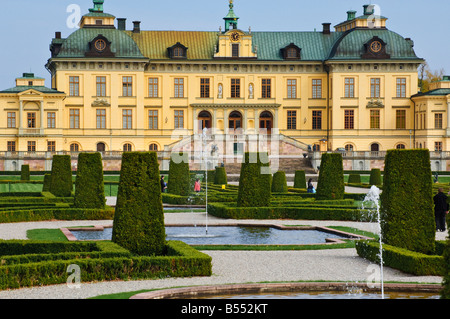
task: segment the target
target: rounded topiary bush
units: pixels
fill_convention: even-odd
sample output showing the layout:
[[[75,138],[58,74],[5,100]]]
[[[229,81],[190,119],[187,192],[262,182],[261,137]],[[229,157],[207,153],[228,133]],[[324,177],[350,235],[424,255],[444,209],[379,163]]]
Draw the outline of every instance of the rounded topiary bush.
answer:
[[[322,156],[317,187],[316,200],[330,200],[343,199],[345,190],[344,180],[343,165],[342,155],[338,153],[324,153]]]
[[[306,182],[306,178],[305,171],[301,170],[302,171],[297,171],[295,172],[294,183],[294,188],[301,188],[299,189],[307,188]]]
[[[78,165],[75,186],[75,192],[74,205],[78,208],[97,208],[101,209],[105,207],[106,200],[104,190],[103,167],[101,154],[97,152],[98,153],[80,153],[78,156]]]
[[[361,179],[360,174],[350,174],[348,179],[348,183],[351,184],[361,184]]]
[[[72,176],[71,159],[70,155],[53,155],[51,176],[50,188],[50,192],[54,195],[58,197],[72,197],[73,185]]]
[[[369,183],[371,186],[374,185],[382,185],[382,181],[381,170],[375,168],[371,170]]]
[[[45,174],[44,176],[42,192],[48,192],[50,191],[51,179],[51,174]]]
[[[435,238],[436,230],[432,189],[430,155],[429,150],[389,150],[386,155],[385,162],[383,191],[380,196],[381,202],[382,238],[386,244],[426,254],[433,254],[435,250]]]
[[[189,162],[188,153],[171,153],[171,159],[169,165],[168,184],[167,188],[167,192],[173,194],[183,196],[188,196],[191,192],[191,186],[189,166]]]
[[[285,172],[281,171],[277,171],[273,176],[271,189],[273,193],[286,193],[288,192],[287,181],[286,177]]]
[[[123,154],[118,193],[113,226],[112,241],[138,255],[161,255],[164,253],[166,244],[165,237],[165,230],[163,208],[160,182],[159,165],[156,152],[128,152]]]
[[[225,167],[216,167],[215,171],[214,180],[214,184],[219,185],[227,185],[227,175]]]
[[[30,166],[28,165],[22,165],[21,168],[21,181],[29,181],[30,179]]]
[[[268,153],[251,153],[245,152],[241,167],[239,185],[237,204],[238,207],[266,207],[270,206],[271,192],[271,177],[272,177],[269,164]]]

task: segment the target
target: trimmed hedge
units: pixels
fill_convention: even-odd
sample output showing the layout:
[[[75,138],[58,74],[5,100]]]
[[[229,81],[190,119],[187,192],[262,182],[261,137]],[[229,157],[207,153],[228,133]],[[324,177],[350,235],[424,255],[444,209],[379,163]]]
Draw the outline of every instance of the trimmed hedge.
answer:
[[[348,183],[351,184],[361,184],[361,176],[358,174],[350,174],[348,179]]]
[[[445,271],[444,258],[438,255],[429,255],[416,252],[402,248],[385,244],[383,244],[383,265],[411,274],[419,276],[443,276]],[[375,241],[358,241],[356,244],[356,248],[358,255],[373,262],[380,263],[379,250],[379,243]]]
[[[370,175],[369,185],[371,186],[374,185],[378,186],[383,184],[382,180],[381,171],[382,170],[378,169],[375,168],[371,170]]]
[[[45,174],[44,176],[42,192],[50,192],[51,184],[51,174]]]
[[[112,242],[65,243],[20,241],[0,241],[0,258],[2,262],[0,268],[0,289],[15,289],[27,287],[59,284],[66,283],[70,274],[66,271],[70,265],[76,264],[82,269],[81,276],[81,282],[121,280],[132,280],[171,277],[210,276],[212,272],[211,257],[196,250],[183,242],[175,241],[169,241],[164,248],[165,256],[151,257],[147,256],[137,257]],[[10,256],[18,253],[21,256]],[[42,254],[33,256],[27,254]],[[9,257],[4,258],[5,252]]]
[[[359,209],[345,208],[338,208],[298,206],[294,206],[290,207],[286,206],[256,207],[237,207],[236,204],[224,203],[210,203],[208,206],[208,213],[213,216],[221,218],[232,219],[282,219],[305,220],[331,220],[354,221],[359,221],[363,219],[365,215],[365,212]]]
[[[450,237],[448,237],[446,241],[445,245],[443,249],[444,266],[443,281],[443,288],[441,292],[441,299],[450,299]],[[447,229],[449,229],[450,223],[450,219],[447,214],[446,223],[447,221]]]
[[[435,250],[435,227],[434,208],[431,177],[430,154],[428,150],[388,150],[385,159],[385,169],[383,191],[380,197],[381,201],[382,238],[386,244],[425,254],[432,254]]]
[[[273,176],[271,189],[273,193],[287,193],[288,191],[287,181],[285,172],[281,171],[277,171]]]
[[[109,208],[103,209],[85,209],[69,208],[65,207],[55,207],[25,208],[21,210],[4,210],[0,209],[0,223],[28,222],[35,221],[67,220],[112,220],[114,217],[114,209]]]
[[[78,156],[78,167],[75,188],[74,205],[78,208],[84,208],[101,209],[105,207],[106,202],[104,188],[103,171],[103,167],[101,154],[97,152],[98,153],[80,153]]]
[[[253,153],[245,152],[241,166],[237,204],[240,207],[264,207],[270,205],[271,191],[271,178],[272,176],[270,170],[268,154],[266,153]]]
[[[30,166],[28,165],[22,165],[21,168],[21,181],[29,181],[30,179]]]
[[[214,177],[214,184],[219,185],[227,185],[228,183],[227,179],[227,175],[225,167],[216,167]]]
[[[162,255],[165,245],[165,233],[164,218],[160,184],[159,164],[156,152],[125,152],[122,157],[122,165],[116,206],[113,226],[112,241],[138,255]]]
[[[303,189],[307,188],[305,171],[301,170],[302,171],[296,171],[295,174],[294,180],[294,184],[293,188],[299,189]]]
[[[70,197],[72,193],[73,189],[72,173],[71,164],[71,159],[70,155],[54,155],[52,162],[52,168],[50,188],[51,193],[58,197]]]
[[[325,153],[322,155],[316,196],[316,200],[343,199],[345,190],[344,180],[343,165],[342,155],[338,153]]]
[[[167,192],[173,194],[177,195],[186,196],[190,194],[191,190],[189,163],[188,153],[172,153],[169,165],[169,170],[168,185]]]

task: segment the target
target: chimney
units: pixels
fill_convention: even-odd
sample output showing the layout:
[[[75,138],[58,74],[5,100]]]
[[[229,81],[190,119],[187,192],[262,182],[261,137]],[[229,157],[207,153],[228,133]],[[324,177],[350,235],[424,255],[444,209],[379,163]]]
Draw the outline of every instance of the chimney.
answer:
[[[118,30],[125,31],[126,29],[126,19],[124,18],[117,18],[118,24]]]
[[[364,11],[364,15],[370,15],[374,14],[374,12],[375,6],[371,4],[372,5],[364,5],[363,7]]]
[[[55,32],[55,38],[57,39],[61,39],[61,32]]]
[[[140,25],[141,21],[133,21],[134,26],[133,31],[133,33],[140,33]]]
[[[323,34],[327,34],[327,35],[331,33],[330,27],[331,25],[331,23],[324,23],[322,24],[323,26]]]
[[[356,17],[356,13],[358,12],[354,11],[347,11],[347,21],[350,21],[355,19]]]

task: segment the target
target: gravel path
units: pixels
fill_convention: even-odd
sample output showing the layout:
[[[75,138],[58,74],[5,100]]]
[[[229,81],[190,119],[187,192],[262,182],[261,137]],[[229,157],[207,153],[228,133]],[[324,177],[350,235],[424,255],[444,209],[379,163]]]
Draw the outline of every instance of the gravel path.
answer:
[[[355,249],[334,249],[332,250],[300,251],[206,251],[205,253],[211,256],[213,261],[213,273],[212,277],[172,278],[154,280],[99,282],[101,283],[82,283],[80,288],[72,288],[64,284],[54,286],[38,287],[7,291],[0,291],[0,299],[82,299],[107,294],[148,289],[179,287],[186,286],[209,285],[280,281],[305,281],[316,280],[348,282],[349,286],[354,282],[365,282],[371,278],[376,267],[369,262],[357,256]],[[69,222],[40,222],[5,224],[0,224],[0,239],[26,239],[26,230],[31,229],[56,228],[73,226],[94,225],[110,225],[113,221],[71,221]],[[291,220],[257,221],[240,221],[240,222],[257,224],[308,225],[326,226],[343,225],[369,231],[376,232],[377,225],[368,223],[329,221],[295,221]],[[441,283],[443,278],[434,276],[413,276],[390,268],[384,267],[384,281],[432,283]],[[203,225],[206,221],[205,213],[170,213],[165,215],[165,223],[170,224],[184,224]],[[208,216],[208,225],[218,225],[237,221],[220,219]],[[437,239],[445,239],[448,233],[437,233]]]

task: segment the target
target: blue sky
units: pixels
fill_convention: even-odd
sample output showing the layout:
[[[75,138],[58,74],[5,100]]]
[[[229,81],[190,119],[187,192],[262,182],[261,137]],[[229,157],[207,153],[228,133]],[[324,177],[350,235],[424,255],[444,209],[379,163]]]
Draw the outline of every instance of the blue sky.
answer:
[[[276,1],[262,0],[235,0],[235,14],[240,17],[239,28],[247,31],[250,25],[253,31],[308,31],[321,30],[323,22],[330,22],[333,26],[345,20],[347,10],[356,10],[361,16],[363,4],[378,4],[382,15],[388,17],[387,27],[403,36],[412,38],[415,43],[415,51],[419,57],[426,59],[432,70],[444,69],[446,74],[450,74],[450,60],[447,55],[450,50],[450,32],[448,16],[450,9],[450,1],[444,0],[356,0],[280,0]],[[0,52],[0,89],[14,87],[14,79],[25,72],[32,72],[47,79],[46,84],[50,86],[49,74],[44,65],[50,56],[49,45],[56,31],[61,31],[64,38],[75,30],[68,27],[67,22],[73,12],[66,12],[69,5],[74,4],[79,6],[83,15],[92,7],[92,0],[1,0],[0,21],[0,34],[2,46]],[[141,26],[142,30],[168,30],[213,31],[224,25],[222,18],[228,13],[228,0],[183,0],[161,1],[139,0],[105,0],[105,12],[113,14],[118,18],[127,18],[127,28],[130,29],[134,20],[142,21]]]

